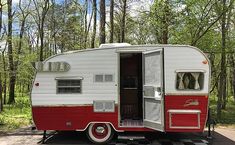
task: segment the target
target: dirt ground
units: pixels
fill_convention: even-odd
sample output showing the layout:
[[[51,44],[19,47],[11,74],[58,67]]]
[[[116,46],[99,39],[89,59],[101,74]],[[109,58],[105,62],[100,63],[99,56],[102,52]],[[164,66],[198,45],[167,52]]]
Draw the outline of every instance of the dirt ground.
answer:
[[[36,145],[41,144],[42,138],[42,132],[40,131],[32,131],[30,127],[25,127],[27,128],[22,128],[10,133],[2,134],[0,136],[0,145]],[[73,145],[77,144],[82,145],[87,145],[91,144],[87,138],[86,137],[85,133],[73,132],[63,132],[55,133],[51,132],[51,136],[47,139],[46,144],[47,145]],[[212,133],[213,137],[207,144],[220,145],[235,145],[235,128],[233,127],[216,127],[214,132]],[[176,138],[185,139],[201,139],[206,140],[206,132],[203,134],[192,134],[194,133],[188,134],[190,133],[184,134],[162,134],[156,133],[148,134],[148,136],[151,136],[151,143],[148,144],[156,144],[158,145],[162,143],[156,143],[160,140],[164,139],[164,140],[168,139],[171,140]],[[199,142],[199,144],[195,143],[195,145],[201,145]]]

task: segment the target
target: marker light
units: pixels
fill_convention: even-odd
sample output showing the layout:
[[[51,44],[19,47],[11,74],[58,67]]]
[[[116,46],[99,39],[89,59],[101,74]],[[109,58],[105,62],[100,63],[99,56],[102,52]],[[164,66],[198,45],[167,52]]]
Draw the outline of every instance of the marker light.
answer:
[[[201,62],[204,64],[207,64],[208,62],[209,61],[205,60]]]

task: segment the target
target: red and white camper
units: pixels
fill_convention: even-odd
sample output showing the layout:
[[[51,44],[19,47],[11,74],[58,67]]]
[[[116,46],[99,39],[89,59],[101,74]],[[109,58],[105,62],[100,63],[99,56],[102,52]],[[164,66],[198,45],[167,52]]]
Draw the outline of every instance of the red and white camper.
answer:
[[[98,48],[81,50],[55,55],[47,59],[43,62],[38,62],[34,65],[37,71],[33,84],[31,95],[33,120],[38,130],[67,130],[86,131],[89,138],[92,142],[99,143],[104,143],[110,140],[114,132],[135,131],[135,132],[144,131],[179,132],[203,132],[207,120],[210,70],[210,65],[207,56],[198,49],[192,46],[176,45],[143,45],[115,44],[105,44]]]

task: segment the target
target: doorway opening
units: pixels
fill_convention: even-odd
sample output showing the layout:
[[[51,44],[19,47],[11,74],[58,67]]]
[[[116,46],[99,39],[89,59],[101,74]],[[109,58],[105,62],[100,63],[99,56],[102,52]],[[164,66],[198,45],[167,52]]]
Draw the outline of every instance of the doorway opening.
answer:
[[[120,122],[120,126],[125,127],[139,127],[143,126],[143,91],[142,64],[142,53],[121,53],[120,56]]]

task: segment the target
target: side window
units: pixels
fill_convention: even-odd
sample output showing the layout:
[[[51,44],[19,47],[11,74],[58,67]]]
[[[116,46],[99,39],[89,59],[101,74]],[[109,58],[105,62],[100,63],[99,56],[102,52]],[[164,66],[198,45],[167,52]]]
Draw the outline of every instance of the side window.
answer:
[[[201,90],[203,89],[204,81],[204,73],[202,72],[177,72],[176,79],[176,89],[179,90]]]
[[[105,80],[104,78],[105,82],[113,82],[113,75],[109,74],[105,74]]]
[[[114,78],[112,74],[96,74],[94,77],[94,81],[97,82],[113,82],[114,80]]]
[[[95,82],[103,82],[104,80],[103,75],[95,75]]]
[[[68,94],[81,93],[81,81],[83,80],[79,79],[70,79],[66,80],[62,79],[64,80],[57,80],[57,93],[60,94]]]

